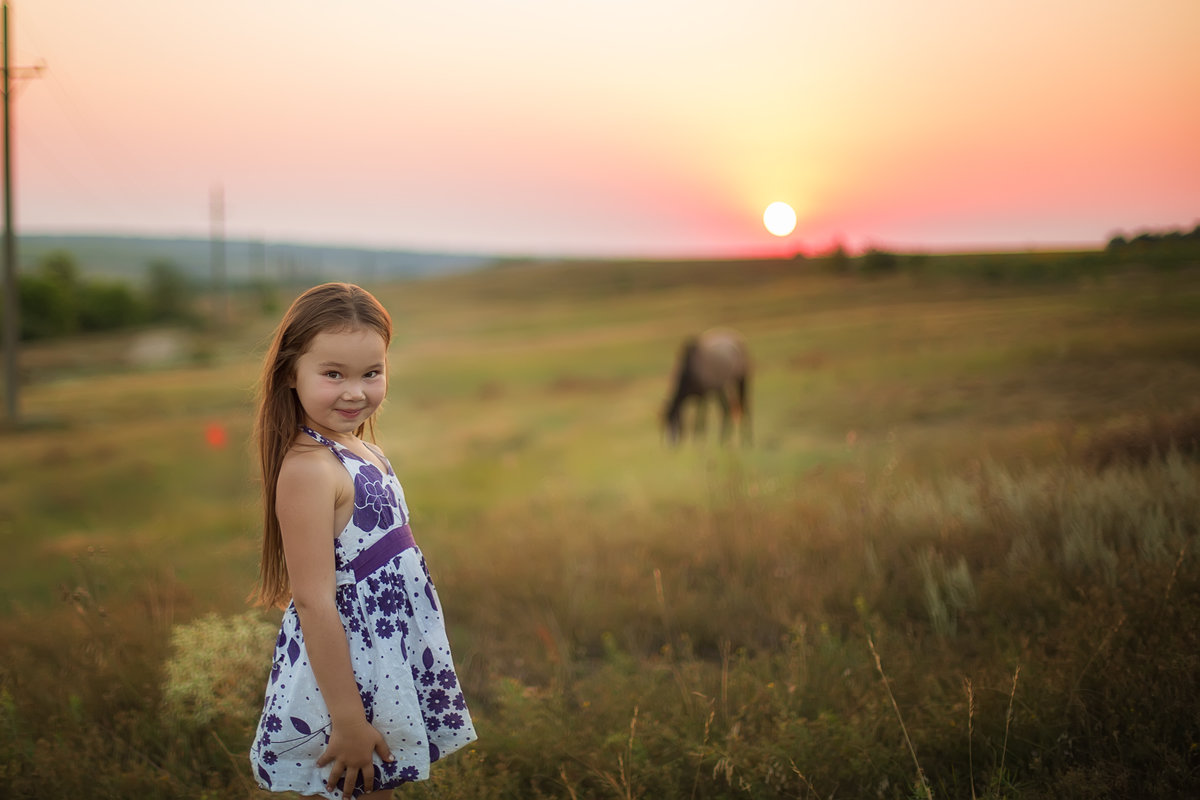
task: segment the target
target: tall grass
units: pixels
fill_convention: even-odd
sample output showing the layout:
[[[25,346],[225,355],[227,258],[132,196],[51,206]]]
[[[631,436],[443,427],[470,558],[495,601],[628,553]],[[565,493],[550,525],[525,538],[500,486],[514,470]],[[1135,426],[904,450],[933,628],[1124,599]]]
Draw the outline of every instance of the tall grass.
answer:
[[[487,559],[456,561],[435,575],[451,605],[456,650],[482,734],[477,747],[439,767],[432,782],[407,793],[433,797],[752,797],[921,796],[1092,796],[1104,786],[1148,786],[1154,796],[1180,796],[1195,780],[1195,746],[1200,729],[1196,522],[1200,517],[1195,465],[1174,456],[1152,465],[1097,473],[1072,464],[1020,474],[992,464],[973,479],[974,525],[950,533],[890,515],[873,488],[857,527],[835,530],[821,513],[793,518],[795,496],[752,498],[739,478],[711,508],[646,516],[580,514],[563,508],[543,526],[493,544]],[[203,617],[170,625],[169,599],[105,607],[83,590],[53,614],[5,620],[2,704],[4,782],[18,796],[34,796],[45,786],[95,797],[203,797],[207,791],[248,795],[244,762],[273,634],[270,616]],[[978,597],[956,605],[954,627],[928,602],[930,580],[943,589],[968,568]],[[962,509],[961,487],[944,494],[924,487],[930,524]],[[974,687],[972,709],[964,713],[963,679]],[[555,547],[565,523],[576,535]],[[1020,693],[1015,692],[1014,668],[1024,669]],[[1080,525],[1093,533],[1081,544]]]

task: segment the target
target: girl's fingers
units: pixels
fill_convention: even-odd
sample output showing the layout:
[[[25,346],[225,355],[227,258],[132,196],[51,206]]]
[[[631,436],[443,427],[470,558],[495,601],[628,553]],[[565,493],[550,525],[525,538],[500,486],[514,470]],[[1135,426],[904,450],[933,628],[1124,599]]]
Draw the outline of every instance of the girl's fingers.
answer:
[[[344,780],[342,790],[342,795],[344,798],[353,796],[355,787],[357,784],[360,774],[359,769],[347,769],[344,775]]]
[[[376,745],[375,750],[377,752],[384,762],[393,762],[395,759],[390,750],[385,740],[384,741],[381,736],[379,741]]]
[[[342,784],[342,797],[348,798],[353,796],[356,785],[361,778],[365,792],[371,792],[375,785],[375,767],[368,756],[365,762],[356,766],[351,762],[360,761],[357,757],[345,759],[336,755],[328,749],[321,754],[316,763],[318,767],[332,765],[326,783],[326,789],[331,792],[337,791],[338,783]],[[385,762],[394,762],[395,758],[382,735],[375,731],[376,740],[372,749]]]
[[[340,776],[344,777],[348,774],[344,765],[335,760],[327,780],[326,786],[327,790],[331,792],[335,790]]]

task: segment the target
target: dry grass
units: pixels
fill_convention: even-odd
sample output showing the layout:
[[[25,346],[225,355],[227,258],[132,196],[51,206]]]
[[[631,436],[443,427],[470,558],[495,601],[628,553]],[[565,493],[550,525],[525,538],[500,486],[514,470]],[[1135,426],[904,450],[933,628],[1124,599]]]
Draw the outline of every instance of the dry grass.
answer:
[[[1148,417],[1125,418],[1111,422],[1093,436],[1084,449],[1083,456],[1088,463],[1100,469],[1120,464],[1144,464],[1152,460],[1165,458],[1173,451],[1191,458],[1200,457],[1200,407],[1186,410],[1154,414]]]

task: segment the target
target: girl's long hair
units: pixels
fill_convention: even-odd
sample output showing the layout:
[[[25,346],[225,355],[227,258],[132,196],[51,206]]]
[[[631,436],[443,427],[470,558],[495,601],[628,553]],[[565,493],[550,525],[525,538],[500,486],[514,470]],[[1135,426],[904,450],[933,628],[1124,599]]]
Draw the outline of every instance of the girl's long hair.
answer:
[[[328,283],[307,290],[294,301],[277,328],[265,360],[259,387],[255,435],[261,469],[264,518],[259,587],[255,599],[259,605],[273,607],[285,606],[291,593],[284,555],[280,525],[276,514],[277,484],[283,459],[293,444],[305,415],[293,387],[298,358],[308,350],[314,338],[321,333],[367,329],[379,333],[387,347],[391,341],[392,325],[389,314],[370,292],[357,286],[344,283]],[[366,430],[374,438],[374,420],[372,416],[357,428],[354,435],[361,437]]]

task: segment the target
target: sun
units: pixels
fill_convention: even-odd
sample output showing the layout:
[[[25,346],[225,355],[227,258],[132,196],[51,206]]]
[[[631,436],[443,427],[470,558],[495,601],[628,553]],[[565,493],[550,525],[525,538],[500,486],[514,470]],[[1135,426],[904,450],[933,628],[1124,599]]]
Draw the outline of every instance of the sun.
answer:
[[[797,220],[796,214],[792,207],[783,201],[776,201],[767,206],[763,214],[763,222],[766,229],[772,234],[779,237],[787,236],[794,230]]]

